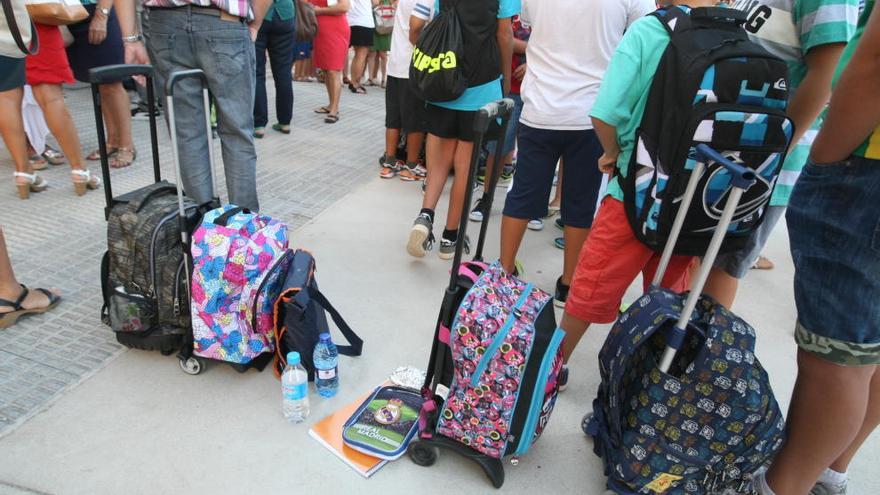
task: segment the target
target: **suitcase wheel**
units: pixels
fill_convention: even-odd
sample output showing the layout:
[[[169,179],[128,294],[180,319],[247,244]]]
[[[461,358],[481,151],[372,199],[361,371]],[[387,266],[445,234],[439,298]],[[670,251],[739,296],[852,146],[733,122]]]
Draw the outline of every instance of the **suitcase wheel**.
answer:
[[[435,464],[439,456],[439,449],[434,446],[425,445],[423,442],[416,441],[411,443],[408,449],[408,453],[412,461],[417,465],[427,467]]]
[[[182,371],[190,375],[199,375],[203,368],[203,362],[201,359],[194,357],[188,357],[190,358],[182,359],[184,358],[179,359],[179,364]]]

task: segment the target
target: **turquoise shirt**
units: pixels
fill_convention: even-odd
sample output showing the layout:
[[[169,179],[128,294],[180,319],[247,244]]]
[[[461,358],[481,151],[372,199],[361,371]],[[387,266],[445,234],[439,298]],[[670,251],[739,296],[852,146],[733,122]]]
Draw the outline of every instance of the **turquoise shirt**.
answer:
[[[265,21],[272,21],[277,14],[278,19],[282,21],[288,21],[294,19],[295,11],[293,0],[274,0],[273,3],[267,11],[264,17]]]
[[[619,183],[619,177],[627,175],[628,167],[634,147],[636,131],[641,124],[653,78],[662,56],[669,42],[669,37],[665,28],[654,16],[640,18],[628,28],[609,64],[602,82],[599,93],[590,115],[616,128],[618,143],[621,151],[617,163],[618,173],[609,181],[607,194],[623,202],[623,192]]]

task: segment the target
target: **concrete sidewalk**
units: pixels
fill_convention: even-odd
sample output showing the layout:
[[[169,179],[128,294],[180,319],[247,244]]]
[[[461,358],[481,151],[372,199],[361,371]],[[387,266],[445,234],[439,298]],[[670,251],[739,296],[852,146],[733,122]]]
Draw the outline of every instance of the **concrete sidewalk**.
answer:
[[[270,372],[239,374],[227,366],[213,364],[199,376],[184,375],[175,358],[139,351],[124,351],[106,367],[0,441],[0,493],[104,494],[349,493],[491,493],[491,486],[476,467],[448,453],[432,468],[417,467],[405,457],[364,480],[308,436],[306,427],[379,383],[399,365],[425,366],[449,264],[438,259],[435,252],[422,260],[409,259],[404,249],[409,227],[422,197],[415,184],[372,179],[293,234],[291,245],[310,249],[316,254],[320,286],[366,342],[362,358],[340,358],[341,388],[337,397],[326,401],[312,394],[312,411],[307,425],[289,426],[281,416],[279,383]],[[518,466],[508,465],[503,493],[566,493],[601,494],[604,487],[601,465],[579,427],[581,417],[590,407],[598,379],[595,358],[608,327],[593,328],[574,356],[569,389],[562,395],[546,432]],[[758,355],[768,370],[782,408],[786,409],[795,374],[795,346],[791,335],[795,316],[791,291],[792,271],[784,225],[773,237],[765,253],[778,264],[776,270],[750,273],[735,309],[757,328],[760,337]],[[521,252],[527,279],[550,290],[561,268],[561,252],[550,245],[558,232],[549,221],[543,233],[528,233]],[[868,495],[880,492],[880,435],[870,438],[851,470],[851,493]],[[497,256],[498,214],[491,223],[487,257]],[[438,212],[438,227],[445,218],[445,197]],[[628,301],[639,295],[639,284],[629,290]],[[504,196],[496,201],[496,213]]]

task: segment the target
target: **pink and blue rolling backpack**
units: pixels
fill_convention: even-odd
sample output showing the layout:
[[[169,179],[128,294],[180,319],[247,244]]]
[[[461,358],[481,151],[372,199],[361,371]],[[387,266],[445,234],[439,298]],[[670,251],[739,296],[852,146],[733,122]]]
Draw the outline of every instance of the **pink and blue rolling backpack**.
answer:
[[[478,463],[495,487],[501,488],[505,476],[502,459],[509,458],[514,463],[529,450],[547,425],[558,395],[558,379],[562,366],[562,343],[565,333],[557,327],[551,295],[503,269],[499,263],[488,265],[481,261],[489,217],[488,213],[484,215],[474,261],[461,263],[464,242],[457,243],[452,270],[435,329],[435,336],[422,395],[424,400],[420,415],[418,440],[410,443],[409,456],[418,465],[429,466],[435,463],[440,448],[454,451]],[[476,135],[468,182],[473,183],[482,140],[490,123],[500,117],[502,122],[500,135],[504,136],[513,104],[510,99],[488,105],[479,111],[475,120]],[[492,197],[502,167],[496,156],[495,171],[485,196],[486,212],[491,211]],[[468,218],[465,210],[459,225],[459,236],[466,236]],[[470,204],[472,188],[467,188],[465,204]],[[497,147],[503,148],[503,136]]]
[[[274,351],[274,303],[280,292],[292,255],[288,248],[287,225],[277,220],[230,204],[207,213],[193,235],[192,244],[193,272],[191,289],[192,297],[193,355],[240,365],[252,365],[261,369],[272,358]]]

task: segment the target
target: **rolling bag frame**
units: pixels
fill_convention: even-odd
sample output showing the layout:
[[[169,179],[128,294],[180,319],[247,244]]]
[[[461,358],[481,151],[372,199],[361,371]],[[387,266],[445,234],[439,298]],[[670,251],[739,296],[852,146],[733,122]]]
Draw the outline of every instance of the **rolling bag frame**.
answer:
[[[449,284],[446,289],[435,331],[423,392],[436,395],[438,386],[444,386],[438,381],[452,365],[452,358],[448,347],[441,349],[439,343],[440,325],[450,328],[457,309],[456,301],[460,302],[467,291],[459,285],[459,268],[463,259],[464,242],[457,242],[451,272]],[[508,98],[486,105],[476,112],[474,123],[475,136],[463,208],[459,223],[459,239],[465,239],[469,218],[469,212],[473,194],[473,187],[483,142],[494,120],[501,118],[497,150],[504,149],[506,132],[514,102]],[[500,488],[505,480],[503,461],[483,454],[457,441],[436,434],[429,438],[424,438],[420,435],[409,445],[408,454],[413,462],[422,466],[432,466],[438,458],[440,448],[453,451],[477,463],[495,487]],[[503,166],[501,154],[496,152],[491,176],[484,190],[484,213],[473,261],[483,261],[482,255],[495,191]],[[428,424],[420,418],[419,430],[434,429],[437,424]]]

